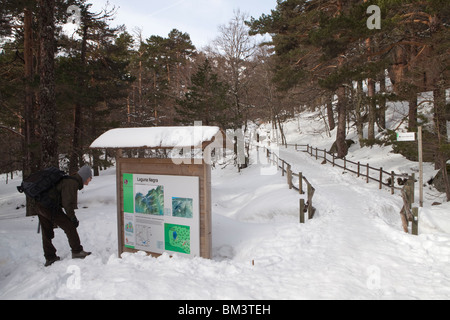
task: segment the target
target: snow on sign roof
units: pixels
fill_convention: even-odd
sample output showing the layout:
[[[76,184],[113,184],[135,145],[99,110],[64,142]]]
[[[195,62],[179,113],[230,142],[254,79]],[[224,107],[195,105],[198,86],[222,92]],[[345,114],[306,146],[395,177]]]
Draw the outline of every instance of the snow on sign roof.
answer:
[[[219,127],[197,126],[189,127],[160,127],[138,128],[123,128],[110,130],[102,135],[93,142],[90,148],[95,149],[119,149],[142,148],[151,148],[200,147],[205,142],[210,142],[220,131]]]

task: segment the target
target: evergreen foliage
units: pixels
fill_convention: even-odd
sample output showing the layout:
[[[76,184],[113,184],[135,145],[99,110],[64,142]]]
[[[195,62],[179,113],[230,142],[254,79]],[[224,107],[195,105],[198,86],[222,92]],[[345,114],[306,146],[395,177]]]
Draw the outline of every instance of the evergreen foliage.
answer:
[[[182,99],[177,100],[178,107],[176,108],[179,122],[187,124],[191,124],[196,121],[202,121],[203,125],[217,125],[224,129],[230,127],[233,121],[230,114],[230,105],[227,95],[230,88],[224,83],[218,80],[218,76],[213,70],[210,62],[207,58],[192,77],[192,84]]]
[[[45,2],[3,0],[0,9],[0,172],[10,172],[21,168],[26,176],[59,159],[73,173],[90,156],[96,171],[108,161],[101,162],[99,153],[87,149],[90,144],[100,133],[114,127],[163,126],[185,124],[202,121],[204,125],[217,125],[224,129],[247,128],[248,120],[272,122],[274,127],[281,130],[281,142],[285,142],[282,121],[304,108],[326,107],[330,132],[336,127],[336,146],[338,157],[347,155],[346,135],[349,123],[356,126],[361,144],[369,145],[381,140],[376,131],[388,133],[386,125],[386,110],[388,101],[409,101],[408,128],[412,131],[425,124],[420,114],[423,109],[418,102],[418,93],[432,92],[433,106],[424,135],[429,154],[436,167],[446,169],[445,163],[450,159],[447,123],[450,119],[446,91],[450,86],[450,6],[447,0],[277,0],[274,10],[257,18],[248,18],[238,11],[229,23],[219,27],[219,37],[202,51],[196,49],[187,33],[174,29],[166,36],[151,36],[144,40],[141,30],[126,31],[125,26],[113,27],[111,23],[119,9],[110,7],[94,13],[88,0],[53,0]],[[62,28],[69,16],[67,9],[71,4],[81,8],[81,22],[74,34],[64,34]],[[366,26],[370,15],[367,10],[373,4],[381,9],[381,29],[371,29]],[[250,35],[271,34],[271,41],[258,49]],[[412,148],[401,148],[394,144],[394,149],[412,156],[416,151]]]

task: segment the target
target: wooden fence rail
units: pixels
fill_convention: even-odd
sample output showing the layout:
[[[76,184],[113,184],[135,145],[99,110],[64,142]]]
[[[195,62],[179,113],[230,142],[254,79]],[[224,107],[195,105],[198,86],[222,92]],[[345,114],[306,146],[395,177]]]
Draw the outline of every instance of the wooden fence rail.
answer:
[[[325,163],[329,163],[333,165],[355,174],[359,177],[365,177],[368,184],[370,180],[377,182],[379,185],[379,189],[381,189],[385,186],[390,188],[391,194],[395,194],[395,190],[400,190],[403,201],[403,207],[400,213],[402,223],[404,231],[408,233],[408,228],[409,222],[412,222],[412,235],[418,235],[419,218],[418,213],[418,208],[413,208],[414,201],[415,179],[415,175],[402,174],[398,174],[393,171],[389,172],[386,171],[381,168],[375,168],[367,164],[361,164],[361,162],[354,162],[349,160],[344,157],[343,159],[337,158],[334,153],[327,152],[327,149],[322,150],[308,145],[294,144],[285,144],[286,148],[289,146],[293,146],[296,151],[302,151],[308,153],[310,156],[315,157],[316,160],[323,159]],[[398,178],[397,183],[399,187],[395,187],[395,178]],[[387,177],[387,182],[382,180]],[[375,177],[370,175],[375,173]]]
[[[374,181],[378,183],[380,190],[384,186],[389,187],[391,191],[391,194],[395,194],[395,190],[401,190],[406,183],[406,181],[410,179],[410,175],[406,174],[398,174],[393,171],[389,172],[386,171],[381,168],[375,168],[368,164],[363,164],[360,162],[356,162],[349,160],[344,157],[343,159],[339,158],[333,153],[327,152],[326,148],[322,150],[308,145],[294,144],[286,144],[286,147],[293,146],[296,151],[302,151],[309,154],[317,160],[324,159],[325,163],[334,165],[332,167],[338,167],[355,174],[359,177],[363,177],[366,178],[366,182]],[[398,187],[395,186],[395,179],[398,178],[397,183]],[[382,180],[386,179],[386,181]]]
[[[303,186],[303,182],[307,183],[306,184],[307,196],[307,201],[305,205],[305,199],[300,199],[300,223],[305,223],[305,213],[308,213],[308,219],[313,219],[316,209],[313,205],[313,197],[315,193],[315,189],[302,172],[296,173],[292,172],[292,166],[284,160],[279,157],[276,153],[272,152],[267,148],[265,146],[266,154],[267,158],[269,162],[277,166],[278,169],[281,169],[282,175],[283,177],[286,176],[287,182],[289,189],[293,189],[299,192],[300,196],[301,195],[305,194]],[[296,186],[294,179],[294,177],[298,178],[298,182]]]
[[[393,171],[388,172],[380,168],[375,168],[367,164],[361,164],[361,162],[354,162],[344,158],[342,159],[338,158],[332,153],[308,145],[292,144],[285,144],[286,148],[289,146],[294,146],[296,151],[303,151],[316,158],[316,160],[323,159],[325,163],[329,163],[333,165],[355,174],[359,177],[365,177],[368,184],[371,180],[376,181],[381,189],[385,186],[389,187],[392,194],[395,194],[395,190],[400,190],[403,201],[403,206],[400,212],[401,219],[404,231],[409,233],[409,222],[412,222],[412,226],[411,231],[413,235],[418,235],[419,219],[418,212],[418,208],[413,207],[414,201],[415,179],[415,175],[402,174],[398,174]],[[307,190],[307,204],[304,199],[300,199],[300,223],[305,223],[305,213],[308,212],[308,218],[312,219],[316,210],[313,206],[313,198],[315,189],[308,180],[301,172],[297,173],[292,172],[292,166],[275,153],[264,147],[266,151],[266,155],[269,162],[277,166],[282,172],[282,176],[286,176],[287,182],[290,189],[297,190],[301,195],[305,194],[303,186],[303,180],[306,184]],[[399,179],[398,183],[399,187],[395,187],[395,178]],[[298,177],[298,182],[293,180]],[[387,182],[382,181],[387,177]],[[376,175],[371,177],[371,173]]]
[[[414,235],[418,235],[419,231],[418,232],[419,220],[419,210],[417,207],[413,207],[415,200],[415,178],[414,173],[411,178],[410,178],[402,189],[403,206],[400,213],[401,217],[402,225],[405,232],[408,233],[409,222],[413,222],[412,223],[411,233]]]

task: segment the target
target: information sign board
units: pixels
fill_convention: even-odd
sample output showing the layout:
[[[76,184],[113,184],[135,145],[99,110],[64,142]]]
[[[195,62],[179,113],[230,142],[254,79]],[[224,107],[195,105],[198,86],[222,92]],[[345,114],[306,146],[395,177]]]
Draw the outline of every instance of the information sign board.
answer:
[[[183,255],[200,256],[200,221],[199,198],[199,177],[137,174],[129,173],[123,173],[123,222],[124,247],[131,249],[135,249],[160,254],[166,252],[170,254],[175,253]]]
[[[166,253],[170,255],[175,254],[188,257],[199,257],[210,259],[212,252],[211,215],[211,166],[203,162],[199,164],[175,164],[173,159],[160,159],[150,158],[146,159],[117,157],[118,240],[119,256],[124,252],[134,253],[140,251],[156,256]]]
[[[397,132],[397,141],[402,142],[412,141],[416,141],[416,133],[412,132],[403,133],[401,132]]]

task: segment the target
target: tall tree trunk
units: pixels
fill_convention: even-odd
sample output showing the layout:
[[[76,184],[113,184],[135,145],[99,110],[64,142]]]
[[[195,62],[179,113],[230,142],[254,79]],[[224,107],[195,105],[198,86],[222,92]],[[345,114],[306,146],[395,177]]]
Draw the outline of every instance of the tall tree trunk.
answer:
[[[408,126],[410,131],[412,131],[417,128],[417,116],[418,106],[417,93],[414,91],[412,95],[410,96],[408,100],[409,104]]]
[[[37,150],[37,139],[35,131],[36,125],[36,117],[34,93],[32,84],[34,75],[33,70],[33,42],[32,19],[32,12],[26,8],[24,11],[24,50],[25,72],[24,80],[25,82],[25,95],[23,117],[23,132],[24,137],[23,144],[23,177],[30,175],[33,172],[38,171],[40,167],[40,159],[39,150]]]
[[[368,99],[369,103],[368,132],[368,141],[375,141],[375,125],[377,114],[377,109],[375,96],[376,92],[375,84],[375,80],[369,77],[368,82]],[[368,59],[368,63],[371,64],[372,60],[371,56],[373,44],[372,45],[372,40],[370,37],[366,39],[367,54],[369,55]],[[365,3],[368,0],[364,0]]]
[[[39,17],[40,41],[41,45],[40,50],[40,79],[39,94],[40,116],[40,134],[42,153],[42,164],[44,167],[59,166],[58,155],[58,147],[56,129],[56,107],[54,62],[55,50],[55,25],[54,20],[55,0],[39,0],[40,15]]]
[[[79,75],[77,78],[78,86],[77,91],[78,89],[81,94],[76,97],[75,96],[74,116],[74,120],[72,144],[72,148],[69,165],[69,173],[72,174],[78,171],[78,170],[82,165],[83,159],[83,155],[81,143],[81,128],[82,106],[81,101],[79,101],[85,86],[84,75]],[[85,66],[87,50],[87,40],[88,26],[85,20],[83,30],[82,46],[81,55],[81,67],[84,68]]]
[[[327,98],[327,114],[330,131],[334,130],[336,126],[334,117],[333,106],[333,94],[329,94]]]
[[[27,177],[34,172],[38,171],[40,167],[40,153],[38,139],[36,135],[36,115],[34,94],[35,94],[32,84],[34,75],[33,56],[33,47],[32,12],[28,9],[24,9],[24,48],[25,74],[24,78],[25,84],[25,95],[23,113],[23,122],[22,133],[24,137],[22,141],[23,158],[22,167],[23,177]],[[27,200],[26,209],[26,216],[31,216],[36,215],[35,209],[32,203]]]
[[[375,81],[372,79],[368,79],[368,96],[369,104],[368,135],[368,140],[371,141],[375,140],[375,124],[377,111],[375,93]]]
[[[441,79],[436,82],[437,88],[433,90],[434,98],[434,115],[435,131],[437,135],[438,139],[436,147],[436,151],[435,168],[442,170],[443,177],[447,196],[447,201],[450,201],[450,185],[448,177],[447,167],[446,162],[447,164],[448,159],[445,153],[442,148],[448,144],[448,140],[447,125],[445,109],[446,107],[446,96],[444,83],[445,82]]]
[[[346,110],[347,110],[346,106],[347,102],[346,95],[346,91],[344,86],[340,86],[337,93],[338,99],[338,103],[337,107],[338,113],[338,125],[336,141],[337,151],[337,156],[340,158],[344,158],[348,153],[348,147],[346,143]]]
[[[448,145],[448,137],[446,115],[446,95],[445,84],[443,79],[439,79],[437,82],[437,88],[433,90],[434,98],[434,108],[435,116],[434,114],[435,129],[438,139],[436,149],[436,169],[441,169],[442,171],[445,188],[447,197],[447,201],[450,201],[450,183],[448,178],[448,174],[447,165],[448,157],[443,150],[443,146]]]
[[[363,146],[364,135],[363,128],[364,127],[363,118],[361,114],[363,105],[363,96],[364,96],[362,80],[357,81],[356,96],[355,106],[356,116],[356,125],[358,137],[361,146]]]
[[[386,128],[386,98],[384,94],[386,94],[386,80],[383,71],[383,75],[380,80],[380,97],[379,102],[378,119],[377,123],[380,130],[385,130]]]

